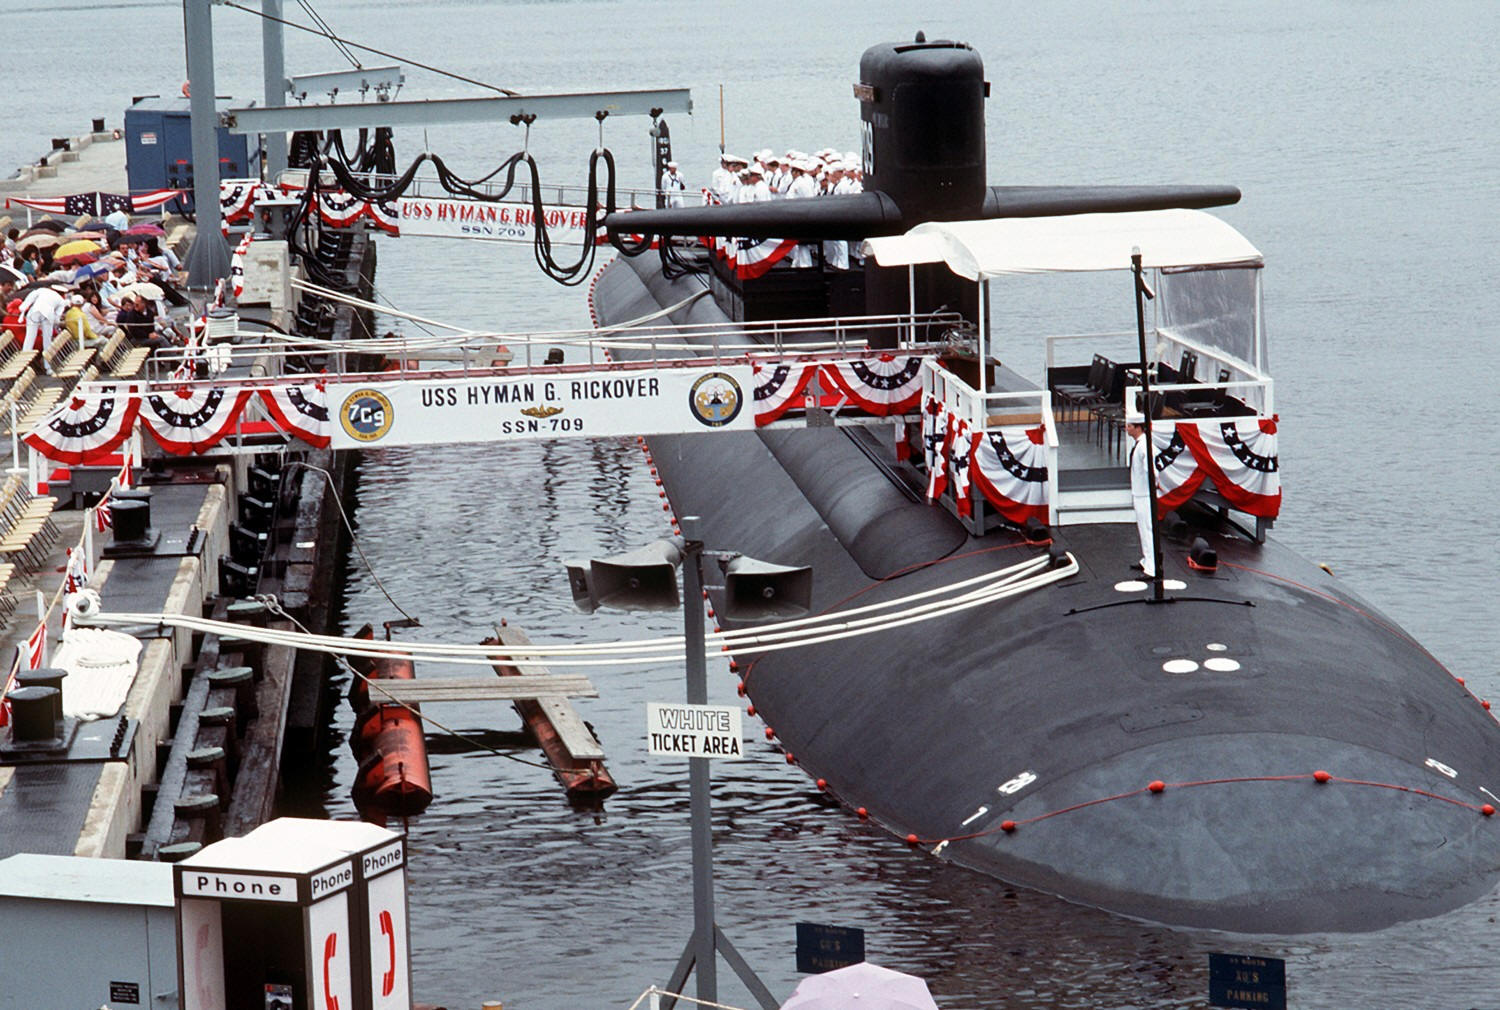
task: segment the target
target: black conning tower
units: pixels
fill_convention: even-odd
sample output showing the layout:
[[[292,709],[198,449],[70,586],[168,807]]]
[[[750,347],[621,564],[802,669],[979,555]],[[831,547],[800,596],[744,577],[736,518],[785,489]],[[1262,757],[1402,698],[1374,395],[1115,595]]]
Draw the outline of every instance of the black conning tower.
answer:
[[[862,155],[866,190],[887,193],[900,208],[905,222],[978,218],[987,192],[984,102],[988,92],[981,56],[967,44],[949,41],[918,41],[907,44],[882,44],[867,49],[862,56],[856,94],[860,100],[862,124]]]

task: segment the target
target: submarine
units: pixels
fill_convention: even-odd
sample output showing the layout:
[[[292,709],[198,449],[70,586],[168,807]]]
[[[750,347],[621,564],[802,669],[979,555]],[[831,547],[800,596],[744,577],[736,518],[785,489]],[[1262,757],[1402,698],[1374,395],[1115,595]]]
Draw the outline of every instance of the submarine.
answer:
[[[1131,917],[1180,926],[1266,934],[1367,931],[1448,911],[1490,892],[1500,880],[1500,732],[1489,706],[1376,606],[1269,534],[1281,497],[1273,452],[1276,415],[1258,318],[1261,261],[1249,243],[1200,262],[1168,258],[1124,286],[1126,312],[1153,299],[1152,341],[1136,340],[1030,379],[988,355],[983,332],[1007,310],[999,290],[1009,273],[1067,272],[1102,249],[1119,270],[1179,226],[1224,238],[1207,210],[1241,198],[1234,186],[992,186],[987,184],[983,60],[968,44],[918,38],[867,49],[853,91],[860,110],[865,193],[743,205],[662,208],[609,215],[611,235],[661,236],[657,255],[620,255],[600,272],[589,295],[599,325],[612,327],[668,310],[672,322],[759,334],[773,321],[937,314],[951,343],[924,386],[921,425],[831,425],[822,393],[801,393],[807,425],[647,439],[674,513],[696,516],[704,544],[813,570],[814,612],[901,601],[1003,575],[1027,559],[1060,577],[919,623],[740,660],[741,689],[788,757],[842,803],[909,844],[995,878]],[[751,279],[668,238],[752,236],[856,243],[864,263],[852,270],[773,268]],[[1159,561],[1154,579],[1131,568],[1142,559],[1118,428],[1132,403],[1151,417]],[[1047,489],[1046,501],[989,495],[979,454],[988,445],[990,475]],[[870,326],[869,346],[901,361],[901,328]],[[944,415],[940,390],[951,385],[980,406]],[[976,425],[971,455],[952,421]],[[722,589],[710,593],[727,627]],[[821,338],[812,324],[787,331]]]

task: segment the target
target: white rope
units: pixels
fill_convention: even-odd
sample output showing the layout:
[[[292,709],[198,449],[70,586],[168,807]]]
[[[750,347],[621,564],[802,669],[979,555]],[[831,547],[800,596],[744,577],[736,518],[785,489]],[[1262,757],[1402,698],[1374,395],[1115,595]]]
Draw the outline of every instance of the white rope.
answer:
[[[231,635],[254,641],[340,655],[379,658],[398,657],[461,665],[492,665],[505,662],[523,663],[544,658],[561,658],[575,666],[613,666],[654,665],[683,656],[682,638],[651,640],[645,643],[595,643],[585,647],[569,646],[511,647],[412,642],[377,642],[253,627],[185,615],[133,613],[75,614],[75,623],[102,626],[168,626]],[[705,657],[720,655],[717,645],[738,654],[761,654],[877,633],[948,616],[1037,589],[1075,574],[1080,568],[1070,554],[1066,564],[1030,575],[1019,573],[993,580],[973,590],[912,607],[898,615],[847,620],[848,613],[767,625],[756,630],[705,635]],[[823,622],[807,628],[809,619]],[[271,599],[272,610],[281,610]],[[871,607],[888,609],[888,604]]]

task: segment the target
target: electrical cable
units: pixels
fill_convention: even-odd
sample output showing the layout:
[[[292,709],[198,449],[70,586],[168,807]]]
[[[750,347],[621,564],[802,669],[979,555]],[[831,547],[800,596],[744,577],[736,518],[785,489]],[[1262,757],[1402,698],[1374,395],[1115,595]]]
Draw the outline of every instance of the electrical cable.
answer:
[[[533,646],[524,648],[408,642],[398,644],[351,640],[343,637],[296,635],[271,629],[257,629],[185,615],[130,613],[82,613],[75,615],[75,623],[102,626],[167,626],[234,634],[250,640],[348,656],[417,658],[458,665],[490,665],[502,661],[523,663],[541,658],[567,657],[570,665],[592,666],[655,665],[682,656],[682,639],[659,639],[649,643],[595,643],[582,646]],[[910,608],[895,619],[877,616],[853,621],[839,620],[844,614],[825,615],[824,625],[793,630],[784,625],[806,625],[809,619],[776,623],[741,632],[716,633],[705,636],[706,657],[715,645],[738,654],[771,652],[863,636],[947,616],[1038,589],[1077,573],[1078,562],[1069,555],[1066,564],[1033,575],[1026,571],[1012,572],[977,590]],[[869,609],[889,609],[903,601],[871,605]],[[1022,564],[1027,567],[1050,560],[1042,557]],[[607,658],[578,658],[605,654]],[[257,597],[272,603],[275,598]],[[931,590],[915,595],[933,595]],[[607,656],[611,649],[619,656]]]
[[[363,67],[348,48],[332,31],[331,26],[317,13],[308,0],[298,0],[299,4],[312,19],[314,23],[325,33],[338,51],[347,58],[356,69],[363,69]]]
[[[352,544],[377,587],[391,605],[408,620],[415,620],[393,597],[382,582],[364,551],[339,493],[333,476],[325,469],[302,460],[287,460],[287,466],[311,471],[321,475],[326,481],[328,489],[332,494],[338,511],[348,533]]]
[[[457,80],[501,93],[509,97],[521,97],[521,93],[513,90],[484,82],[407,57],[358,43],[344,37],[339,36],[288,20],[269,15],[261,11],[230,0],[222,0],[223,5],[312,34],[339,41],[352,48],[382,56]]]

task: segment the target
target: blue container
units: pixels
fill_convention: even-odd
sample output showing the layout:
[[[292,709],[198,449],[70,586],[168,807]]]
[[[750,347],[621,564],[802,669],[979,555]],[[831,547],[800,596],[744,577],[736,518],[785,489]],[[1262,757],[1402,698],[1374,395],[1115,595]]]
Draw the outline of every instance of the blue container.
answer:
[[[165,207],[167,211],[192,212],[193,171],[189,99],[150,96],[137,99],[124,115],[128,185],[132,194],[169,188],[185,189],[188,194]],[[218,127],[219,178],[245,178],[259,175],[259,150],[252,156],[249,151],[248,135],[232,135],[226,127]],[[221,114],[229,108],[229,100],[219,99],[215,108]]]

